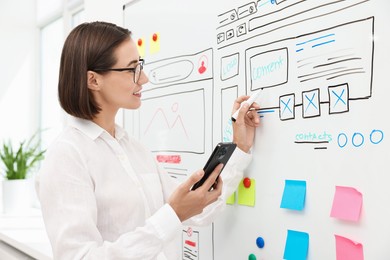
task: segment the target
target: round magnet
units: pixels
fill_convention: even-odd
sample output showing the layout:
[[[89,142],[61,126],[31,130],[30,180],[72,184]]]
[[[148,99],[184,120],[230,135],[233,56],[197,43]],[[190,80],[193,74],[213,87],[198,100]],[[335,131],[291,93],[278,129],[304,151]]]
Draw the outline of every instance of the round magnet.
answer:
[[[250,254],[248,257],[248,260],[256,260],[257,259],[255,255],[254,254]]]
[[[245,188],[249,188],[251,185],[251,179],[247,177],[245,177],[243,181],[243,184]]]
[[[263,248],[264,246],[264,239],[262,237],[258,237],[256,240],[256,244],[259,248]]]

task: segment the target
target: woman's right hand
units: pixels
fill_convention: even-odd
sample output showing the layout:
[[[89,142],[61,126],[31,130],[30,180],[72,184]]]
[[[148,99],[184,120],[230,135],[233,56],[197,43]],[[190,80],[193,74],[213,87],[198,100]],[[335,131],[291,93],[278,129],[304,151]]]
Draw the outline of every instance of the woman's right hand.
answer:
[[[199,170],[193,174],[175,190],[168,200],[169,205],[173,208],[180,220],[182,222],[192,217],[201,213],[205,207],[212,203],[216,201],[221,194],[223,185],[222,178],[218,176],[221,170],[222,170],[223,164],[219,164],[214,170],[207,180],[200,187],[195,190],[191,190],[192,186],[202,178],[204,174],[204,170]],[[213,189],[209,191],[209,188],[213,186]]]

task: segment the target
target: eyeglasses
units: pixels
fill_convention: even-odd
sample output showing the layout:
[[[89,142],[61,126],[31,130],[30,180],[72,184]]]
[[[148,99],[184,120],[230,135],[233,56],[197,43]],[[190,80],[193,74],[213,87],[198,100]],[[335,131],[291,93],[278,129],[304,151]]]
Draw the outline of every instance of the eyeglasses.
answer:
[[[142,69],[143,71],[144,59],[139,59],[139,62],[135,68],[116,68],[98,69],[94,69],[93,71],[97,72],[114,71],[118,71],[120,72],[125,71],[129,71],[133,72],[134,78],[133,77],[134,83],[138,83],[139,78],[140,78],[141,73]]]

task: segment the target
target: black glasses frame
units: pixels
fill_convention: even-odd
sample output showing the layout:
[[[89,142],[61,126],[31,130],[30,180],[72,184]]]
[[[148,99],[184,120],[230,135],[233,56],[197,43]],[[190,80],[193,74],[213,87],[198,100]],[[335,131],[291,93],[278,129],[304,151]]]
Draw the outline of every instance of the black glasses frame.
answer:
[[[138,83],[139,77],[140,79],[141,72],[143,69],[144,63],[144,59],[139,59],[139,62],[135,68],[113,68],[101,69],[97,69],[91,70],[97,72],[114,71],[122,72],[123,71],[129,71],[133,72],[134,76],[133,81],[135,82],[133,83]]]

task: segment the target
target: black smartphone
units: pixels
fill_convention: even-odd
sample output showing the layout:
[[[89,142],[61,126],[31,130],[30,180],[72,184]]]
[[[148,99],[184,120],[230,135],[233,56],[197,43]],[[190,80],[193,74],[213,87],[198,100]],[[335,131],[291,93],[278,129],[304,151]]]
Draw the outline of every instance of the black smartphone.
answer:
[[[216,146],[213,152],[209,158],[203,169],[205,173],[201,180],[194,184],[191,190],[194,190],[203,185],[203,184],[211,174],[212,172],[215,168],[217,166],[221,163],[223,163],[223,167],[221,171],[221,173],[223,169],[233,153],[236,147],[236,144],[231,142],[221,142],[216,145]],[[211,186],[210,189],[212,188]]]

